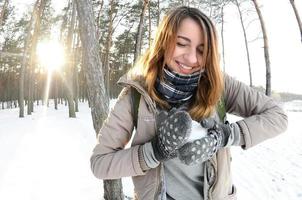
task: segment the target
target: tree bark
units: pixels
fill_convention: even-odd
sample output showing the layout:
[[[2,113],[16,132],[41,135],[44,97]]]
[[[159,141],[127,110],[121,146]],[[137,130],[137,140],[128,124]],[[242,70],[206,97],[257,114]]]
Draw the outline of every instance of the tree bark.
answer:
[[[110,56],[110,51],[112,44],[113,25],[113,14],[115,7],[114,9],[115,0],[110,0],[109,18],[108,33],[105,46],[104,64],[105,78],[107,93],[110,97],[110,62],[109,64]]]
[[[74,66],[74,70],[73,74],[74,74],[73,78],[74,88],[74,98],[75,108],[75,112],[79,112],[78,104],[79,98],[79,77],[78,68],[77,66],[79,62],[80,53],[79,51],[80,47],[79,42],[79,36],[78,31],[75,31],[74,29],[75,34],[75,38],[74,36],[75,41],[74,44],[75,44],[73,60]],[[78,27],[78,23],[77,25],[74,27]]]
[[[103,10],[101,9],[103,9],[104,1],[105,0],[101,0],[99,4],[100,5],[96,20],[97,24],[97,27],[100,27],[100,25],[101,19],[100,21],[101,17],[101,14]],[[96,35],[97,39],[99,39],[100,35],[99,28],[97,28],[96,32],[97,30]]]
[[[160,2],[161,1],[157,0],[157,27],[159,25],[160,15]]]
[[[73,95],[74,97],[73,90],[74,92],[73,85],[73,70],[74,66],[73,57],[73,41],[74,29],[76,17],[76,8],[74,3],[72,1],[72,13],[70,25],[68,29],[67,40],[66,49],[67,47],[68,53],[68,59],[66,73],[66,79],[67,77],[66,86],[66,96],[68,103],[69,112],[69,116],[70,118],[74,118],[76,117],[74,100]]]
[[[221,10],[221,36],[222,50],[222,54],[223,68],[224,73],[225,71],[225,52],[224,37],[224,5],[222,5]]]
[[[101,128],[103,122],[106,118],[108,114],[109,106],[109,97],[106,93],[104,82],[104,78],[102,68],[102,63],[100,62],[99,49],[98,42],[96,36],[96,30],[94,22],[95,22],[92,8],[90,0],[75,0],[78,14],[80,30],[80,36],[83,49],[83,54],[84,72],[86,79],[88,90],[88,97],[92,115],[94,130],[98,133]],[[104,181],[104,195],[105,199],[120,200],[124,199],[121,180],[120,179],[116,180],[108,180]]]
[[[301,43],[302,41],[302,23],[300,18],[299,13],[296,7],[295,2],[294,0],[290,0],[291,5],[294,11],[297,22],[299,27],[301,39]]]
[[[104,199],[107,200],[124,200],[124,195],[122,191],[122,183],[119,178],[118,180],[104,180]]]
[[[250,87],[254,86],[253,85],[252,80],[251,65],[250,60],[249,48],[248,43],[247,36],[243,20],[242,13],[240,9],[240,5],[238,1],[239,0],[235,0],[236,6],[238,11],[241,24],[242,30],[244,35],[244,39],[246,52],[248,65],[249,75]]]
[[[148,39],[149,43],[149,49],[151,46],[151,35],[152,31],[151,28],[152,24],[151,15],[151,4],[149,1],[148,6],[148,18],[149,26],[148,30],[149,36],[149,41]]]
[[[37,9],[38,3],[38,1],[37,1],[34,6],[30,21],[27,30],[26,37],[24,43],[24,48],[23,53],[21,66],[20,70],[19,89],[19,117],[22,118],[24,117],[24,81],[26,68],[28,60],[27,55],[28,57],[29,51],[29,46],[31,35],[30,33],[32,28],[34,16]]]
[[[136,40],[134,54],[134,63],[136,62],[141,53],[142,37],[142,35],[144,24],[145,13],[149,2],[149,0],[144,0],[140,17],[140,19],[138,27],[136,36]]]
[[[33,112],[34,106],[33,104],[34,100],[34,70],[36,63],[36,50],[38,38],[40,30],[41,19],[42,19],[44,9],[45,5],[45,0],[37,0],[39,6],[36,8],[38,8],[37,12],[33,12],[35,13],[35,16],[33,20],[35,20],[35,24],[33,33],[32,38],[31,46],[30,59],[28,74],[28,99],[27,114],[29,115]]]
[[[8,69],[7,72],[7,82],[6,87],[7,97],[6,102],[7,100],[7,108],[10,108],[11,110],[12,106],[12,100],[11,96],[12,98],[11,92],[12,94],[12,74],[11,69]]]
[[[8,0],[5,0],[0,13],[0,29],[2,27],[4,15],[6,9],[8,5]]]
[[[266,68],[266,94],[267,96],[271,96],[271,72],[270,61],[269,50],[267,34],[265,25],[263,17],[257,1],[258,0],[252,0],[253,2],[259,18],[261,26],[263,36],[264,48],[264,53]]]
[[[54,107],[56,111],[58,108],[58,97],[59,99],[58,92],[58,73],[55,71],[54,70],[53,76],[54,92]]]

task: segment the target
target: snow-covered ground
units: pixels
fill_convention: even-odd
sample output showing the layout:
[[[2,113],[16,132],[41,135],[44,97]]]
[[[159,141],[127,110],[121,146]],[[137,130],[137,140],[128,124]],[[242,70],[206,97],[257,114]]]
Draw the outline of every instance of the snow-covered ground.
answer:
[[[232,156],[233,160],[232,165],[232,171],[235,184],[238,190],[238,199],[251,200],[259,199],[264,200],[302,200],[302,131],[301,127],[302,117],[302,112],[288,112],[289,121],[289,125],[288,129],[285,133],[278,136],[276,138],[270,139],[248,150],[242,150],[239,148],[232,148]]]
[[[0,110],[0,200],[15,200],[19,199],[26,200],[70,200],[100,200],[103,192],[102,183],[93,176],[90,170],[89,159],[95,143],[95,135],[88,105],[82,103],[75,119],[68,118],[67,106],[60,106],[58,111],[52,108],[37,107],[33,114],[22,119],[18,118],[18,109]],[[237,187],[239,200],[255,199],[260,200],[298,200],[302,199],[302,131],[301,127],[302,117],[302,112],[289,112],[289,127],[286,133],[246,151],[236,147],[232,149],[233,153],[233,173],[234,181]],[[132,186],[129,178],[123,180],[126,195],[132,195]]]

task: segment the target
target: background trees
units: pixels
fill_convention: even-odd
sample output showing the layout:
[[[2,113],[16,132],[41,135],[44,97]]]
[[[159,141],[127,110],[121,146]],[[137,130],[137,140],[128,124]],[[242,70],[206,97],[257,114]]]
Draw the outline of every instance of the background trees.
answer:
[[[300,31],[301,39],[301,43],[302,41],[302,24],[298,9],[297,9],[296,5],[295,0],[289,0],[293,9],[298,25]]]
[[[29,114],[33,111],[34,102],[38,100],[43,101],[43,86],[46,81],[42,78],[47,72],[37,60],[36,49],[38,44],[45,39],[51,39],[53,33],[52,29],[60,30],[59,39],[64,45],[67,60],[60,72],[54,71],[52,75],[53,79],[50,90],[50,97],[54,99],[57,107],[60,102],[68,102],[70,112],[69,116],[74,117],[77,110],[77,102],[79,98],[88,100],[86,89],[86,81],[83,73],[82,44],[79,39],[79,25],[77,16],[71,0],[66,1],[66,7],[55,17],[51,0],[35,0],[23,17],[18,16],[13,5],[10,1],[6,0],[0,5],[1,16],[0,52],[2,81],[1,88],[1,99],[3,106],[12,99],[15,103],[7,103],[11,105],[20,106],[20,117],[24,116],[24,106]],[[179,0],[135,1],[93,0],[93,12],[95,19],[96,35],[99,46],[99,54],[101,61],[104,75],[105,87],[110,98],[116,97],[121,89],[114,85],[119,77],[127,71],[133,64],[140,52],[148,48],[153,37],[153,33],[164,12],[171,7],[182,5],[189,5],[197,7],[206,12],[215,22],[220,33],[221,43],[221,57],[223,69],[228,71],[225,61],[225,52],[229,51],[224,44],[226,39],[224,35],[225,29],[225,10],[236,6],[239,13],[238,21],[241,25],[244,38],[243,42],[246,49],[246,58],[248,67],[246,71],[250,78],[249,84],[253,87],[253,57],[249,52],[249,47],[254,39],[249,36],[249,25],[254,24],[257,11],[261,11],[261,5],[256,6],[257,1],[241,0],[217,0],[213,1]],[[266,65],[266,89],[268,96],[271,92],[270,79],[271,79],[268,43],[269,36],[265,33],[265,29],[261,28],[265,23],[265,17],[258,17],[256,21],[260,21],[258,28],[264,34],[258,40],[263,39],[264,56]],[[300,19],[295,1],[290,0],[289,3],[292,7],[300,30]],[[20,84],[15,86],[12,77]],[[252,11],[254,18],[250,18]]]

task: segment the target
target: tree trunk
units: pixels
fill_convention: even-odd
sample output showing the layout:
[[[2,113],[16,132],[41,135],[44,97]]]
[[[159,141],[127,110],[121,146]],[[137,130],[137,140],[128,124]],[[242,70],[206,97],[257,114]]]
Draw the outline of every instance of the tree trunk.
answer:
[[[254,5],[258,15],[260,22],[263,36],[264,48],[264,54],[266,66],[266,94],[267,96],[271,96],[271,75],[270,60],[269,53],[268,40],[265,26],[264,19],[263,19],[261,11],[258,4],[257,0],[253,0]]]
[[[34,16],[35,24],[34,29],[32,37],[31,50],[30,57],[30,61],[28,73],[29,73],[28,78],[28,101],[27,114],[29,115],[33,112],[34,104],[33,106],[34,98],[34,74],[34,70],[36,63],[36,50],[37,44],[40,28],[41,20],[42,18],[45,5],[45,0],[37,0],[38,5],[39,4],[37,12],[35,12],[35,18]]]
[[[209,17],[212,18],[213,9],[212,2],[213,1],[209,1],[209,8],[210,6],[209,10],[210,9],[209,13]]]
[[[148,4],[148,0],[144,0],[141,13],[140,18],[140,19],[138,27],[136,36],[136,40],[134,54],[134,63],[135,63],[140,55],[141,51],[142,37],[142,35],[144,24],[145,11],[146,11]]]
[[[239,15],[242,29],[244,36],[245,46],[247,58],[249,74],[250,86],[251,87],[253,86],[252,79],[251,67],[250,58],[248,43],[247,36],[243,20],[242,13],[240,9],[240,4],[239,6],[238,0],[235,0],[236,6],[238,10]]]
[[[92,8],[90,0],[75,0],[77,7],[78,16],[79,20],[80,32],[80,36],[83,49],[84,68],[84,72],[86,79],[88,90],[88,97],[91,108],[94,130],[98,133],[101,127],[103,122],[106,118],[108,114],[109,108],[109,98],[105,88],[104,82],[104,78],[100,60],[98,42],[96,36],[96,30],[94,22],[95,22]],[[120,200],[124,199],[122,184],[120,179],[116,180],[104,180],[104,197],[109,200],[109,199]]]
[[[149,19],[148,17],[149,26],[148,30],[149,36],[149,41],[148,39],[149,43],[149,49],[151,46],[151,34],[152,32],[151,28],[152,24],[151,15],[151,3],[148,3],[148,11],[149,17],[148,15]]]
[[[53,77],[54,91],[54,107],[56,111],[58,108],[58,97],[59,99],[58,92],[58,75],[56,71],[53,73]]]
[[[11,110],[12,106],[12,102],[11,104],[12,98],[11,100],[12,84],[12,73],[10,69],[8,69],[7,72],[7,80],[6,84],[7,83],[6,85],[7,99],[6,98],[7,104],[7,108],[10,108]]]
[[[26,68],[28,61],[27,56],[29,53],[29,46],[31,35],[30,33],[32,28],[34,16],[37,9],[37,5],[38,1],[37,1],[33,9],[33,10],[29,24],[27,30],[26,37],[24,43],[24,45],[23,56],[20,70],[19,89],[19,117],[22,118],[24,117],[24,81]]]
[[[74,31],[76,33],[75,40],[74,44],[75,44],[73,60],[74,66],[74,73],[73,71],[74,77],[73,75],[74,81],[73,79],[74,87],[74,98],[75,108],[75,112],[79,112],[78,104],[79,98],[79,84],[78,69],[77,65],[79,62],[80,53],[79,51],[80,47],[79,42],[79,37],[78,32]],[[75,26],[78,27],[78,24]]]
[[[5,0],[0,13],[0,29],[2,26],[3,22],[4,14],[7,8],[8,4],[8,0]]]
[[[118,180],[104,180],[104,199],[107,200],[124,200],[124,195],[122,191],[122,183],[119,178]]]
[[[66,87],[66,96],[68,103],[69,112],[69,116],[70,118],[74,118],[76,117],[75,110],[74,98],[72,97],[74,96],[73,91],[73,71],[74,66],[73,57],[73,40],[74,30],[76,15],[76,8],[74,2],[72,2],[72,15],[70,25],[68,29],[67,40],[66,49],[67,47],[68,53],[68,60],[66,70],[66,80],[67,78]]]
[[[160,15],[160,2],[161,1],[157,0],[157,27],[159,25]]]
[[[221,35],[222,51],[222,56],[223,66],[223,70],[225,73],[225,53],[224,38],[224,5],[222,5],[221,10],[221,25],[222,23],[221,30]]]
[[[105,46],[104,64],[105,78],[106,87],[107,91],[107,93],[110,97],[110,68],[109,64],[110,56],[110,51],[112,44],[113,25],[113,13],[115,8],[114,7],[115,2],[114,0],[110,0],[109,18],[108,33]]]
[[[302,24],[298,11],[296,7],[295,2],[294,0],[290,0],[290,2],[294,11],[297,22],[299,27],[301,39],[301,43],[302,41]]]
[[[101,13],[103,12],[102,8],[103,10],[104,0],[101,0],[99,4],[100,6],[97,16],[96,20],[97,24],[97,27],[100,27],[100,25],[101,19],[100,21],[101,17]],[[96,32],[97,30],[96,35],[97,39],[99,39],[100,35],[99,28],[97,28]]]

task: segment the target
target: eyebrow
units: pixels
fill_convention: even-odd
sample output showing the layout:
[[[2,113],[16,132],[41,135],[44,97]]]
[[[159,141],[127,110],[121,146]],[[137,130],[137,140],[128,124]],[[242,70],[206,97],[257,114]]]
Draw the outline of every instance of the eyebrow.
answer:
[[[184,36],[178,35],[177,38],[180,38],[186,40],[187,42],[191,42],[192,41],[188,38]],[[197,46],[202,46],[203,48],[204,44],[202,44],[204,43],[200,44]]]

